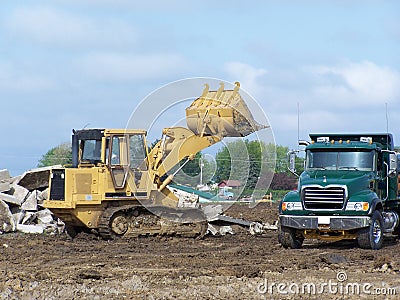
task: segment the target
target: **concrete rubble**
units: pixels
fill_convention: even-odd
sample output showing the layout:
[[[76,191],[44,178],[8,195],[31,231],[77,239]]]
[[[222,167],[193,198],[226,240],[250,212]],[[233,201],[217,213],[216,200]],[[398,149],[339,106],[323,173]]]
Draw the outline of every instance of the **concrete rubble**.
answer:
[[[219,223],[237,225],[247,228],[251,235],[256,235],[261,234],[269,230],[277,230],[277,222],[274,224],[253,222],[239,218],[235,218],[228,216],[223,213],[223,207],[220,205],[210,205],[202,208],[205,215],[209,223],[207,233],[211,233],[213,235],[219,235],[234,234],[231,226],[218,226],[217,224]]]
[[[34,233],[38,234],[47,233],[51,234],[62,233],[64,230],[64,224],[50,212],[51,211],[42,207],[43,201],[48,195],[48,183],[51,169],[55,167],[61,167],[59,165],[50,167],[40,168],[27,171],[21,176],[11,177],[8,170],[0,170],[0,234],[10,232],[18,231],[26,233]]]

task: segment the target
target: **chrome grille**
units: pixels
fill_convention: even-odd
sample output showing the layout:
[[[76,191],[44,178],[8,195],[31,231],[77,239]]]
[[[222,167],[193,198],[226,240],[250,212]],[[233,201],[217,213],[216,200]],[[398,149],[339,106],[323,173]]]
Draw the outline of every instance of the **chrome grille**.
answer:
[[[346,189],[342,186],[329,186],[325,187],[317,186],[311,186],[309,187],[304,187],[302,191],[302,198],[304,205],[305,209],[318,209],[316,210],[325,209],[327,210],[332,209],[343,209],[344,204],[346,197]]]

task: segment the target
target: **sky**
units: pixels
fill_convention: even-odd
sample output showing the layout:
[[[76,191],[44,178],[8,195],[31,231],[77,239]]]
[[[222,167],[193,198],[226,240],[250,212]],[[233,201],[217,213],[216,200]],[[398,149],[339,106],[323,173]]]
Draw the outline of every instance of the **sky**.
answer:
[[[297,148],[298,130],[300,139],[307,139],[310,132],[386,132],[387,126],[394,135],[396,145],[400,145],[400,25],[400,1],[215,1],[55,0],[3,0],[0,6],[0,84],[2,144],[0,152],[0,169],[9,169],[12,175],[17,175],[36,166],[41,156],[54,146],[70,141],[72,128],[124,128],[139,104],[156,90],[173,82],[187,78],[215,78],[229,82],[240,81],[241,89],[256,99],[269,121],[277,144]],[[141,113],[136,119],[146,118],[146,113]],[[164,126],[169,127],[171,120],[167,118]]]

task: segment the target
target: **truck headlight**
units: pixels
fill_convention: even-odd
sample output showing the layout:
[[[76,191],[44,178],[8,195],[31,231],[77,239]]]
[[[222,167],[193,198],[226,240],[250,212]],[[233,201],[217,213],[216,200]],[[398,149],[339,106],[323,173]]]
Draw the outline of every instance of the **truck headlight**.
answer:
[[[369,203],[367,202],[348,202],[346,208],[346,210],[363,211],[368,211],[369,207]]]
[[[288,211],[297,210],[302,210],[302,206],[300,202],[283,202],[282,205],[282,209],[283,211],[288,210]]]

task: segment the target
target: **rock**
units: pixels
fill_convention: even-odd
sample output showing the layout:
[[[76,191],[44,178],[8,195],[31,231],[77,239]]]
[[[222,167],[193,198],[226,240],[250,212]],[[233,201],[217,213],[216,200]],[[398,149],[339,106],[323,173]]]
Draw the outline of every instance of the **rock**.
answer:
[[[21,206],[22,209],[28,211],[37,211],[37,205],[38,191],[36,190],[29,194],[29,195],[26,199]]]
[[[16,224],[13,216],[8,206],[4,201],[0,200],[0,233],[12,232],[16,230]]]
[[[25,211],[25,215],[21,223],[22,224],[29,224],[33,223],[36,218],[36,213],[34,212],[28,212],[30,211],[26,212]]]
[[[1,200],[7,203],[14,204],[18,206],[22,206],[21,205],[23,201],[18,198],[15,197],[15,196],[3,193],[0,193],[0,200]]]
[[[7,182],[11,184],[11,185],[19,181],[21,177],[21,175],[17,175],[19,176],[12,177],[7,180],[4,180],[4,182]]]
[[[10,191],[11,187],[11,185],[7,182],[0,182],[0,192],[6,192]]]
[[[51,211],[47,209],[43,209],[45,210],[38,211],[36,214],[38,220],[38,224],[50,224],[54,222]]]
[[[49,190],[48,188],[40,192],[38,192],[38,202],[43,202],[43,200],[47,200],[49,195]]]
[[[12,195],[16,198],[22,203],[24,202],[29,192],[27,189],[14,183],[12,186],[13,193]]]
[[[347,257],[341,255],[336,253],[329,253],[325,254],[325,253],[321,255],[320,256],[321,261],[326,263],[329,264],[337,264],[346,263],[350,261]]]
[[[8,170],[7,169],[4,169],[0,170],[0,181],[6,180],[10,179],[10,175]]]
[[[44,232],[44,227],[40,225],[33,225],[17,224],[17,230],[24,233],[41,234]]]
[[[16,183],[21,186],[31,191],[39,189],[44,189],[48,187],[49,185],[50,170],[54,168],[62,168],[62,166],[60,165],[54,165],[56,166],[52,166],[34,169],[25,172],[21,177]]]
[[[255,235],[262,234],[264,232],[264,228],[263,224],[256,222],[252,222],[249,227],[249,230],[250,234]]]
[[[231,226],[221,226],[219,231],[222,236],[224,236],[229,233],[229,234],[233,235],[234,234]]]
[[[209,223],[207,233],[211,233],[213,235],[217,235],[219,234],[223,236],[229,233],[230,234],[234,234],[231,226],[221,226],[213,225]]]
[[[218,219],[217,217],[223,212],[223,208],[222,205],[209,205],[204,207],[203,208],[203,212],[205,215],[208,221],[212,221]]]
[[[217,228],[214,226],[210,224],[208,224],[207,234],[208,233],[212,233],[210,234],[215,235],[219,232]]]
[[[17,224],[21,223],[25,215],[25,211],[21,210],[21,208],[17,206],[13,206],[9,208],[14,218],[16,224]]]

